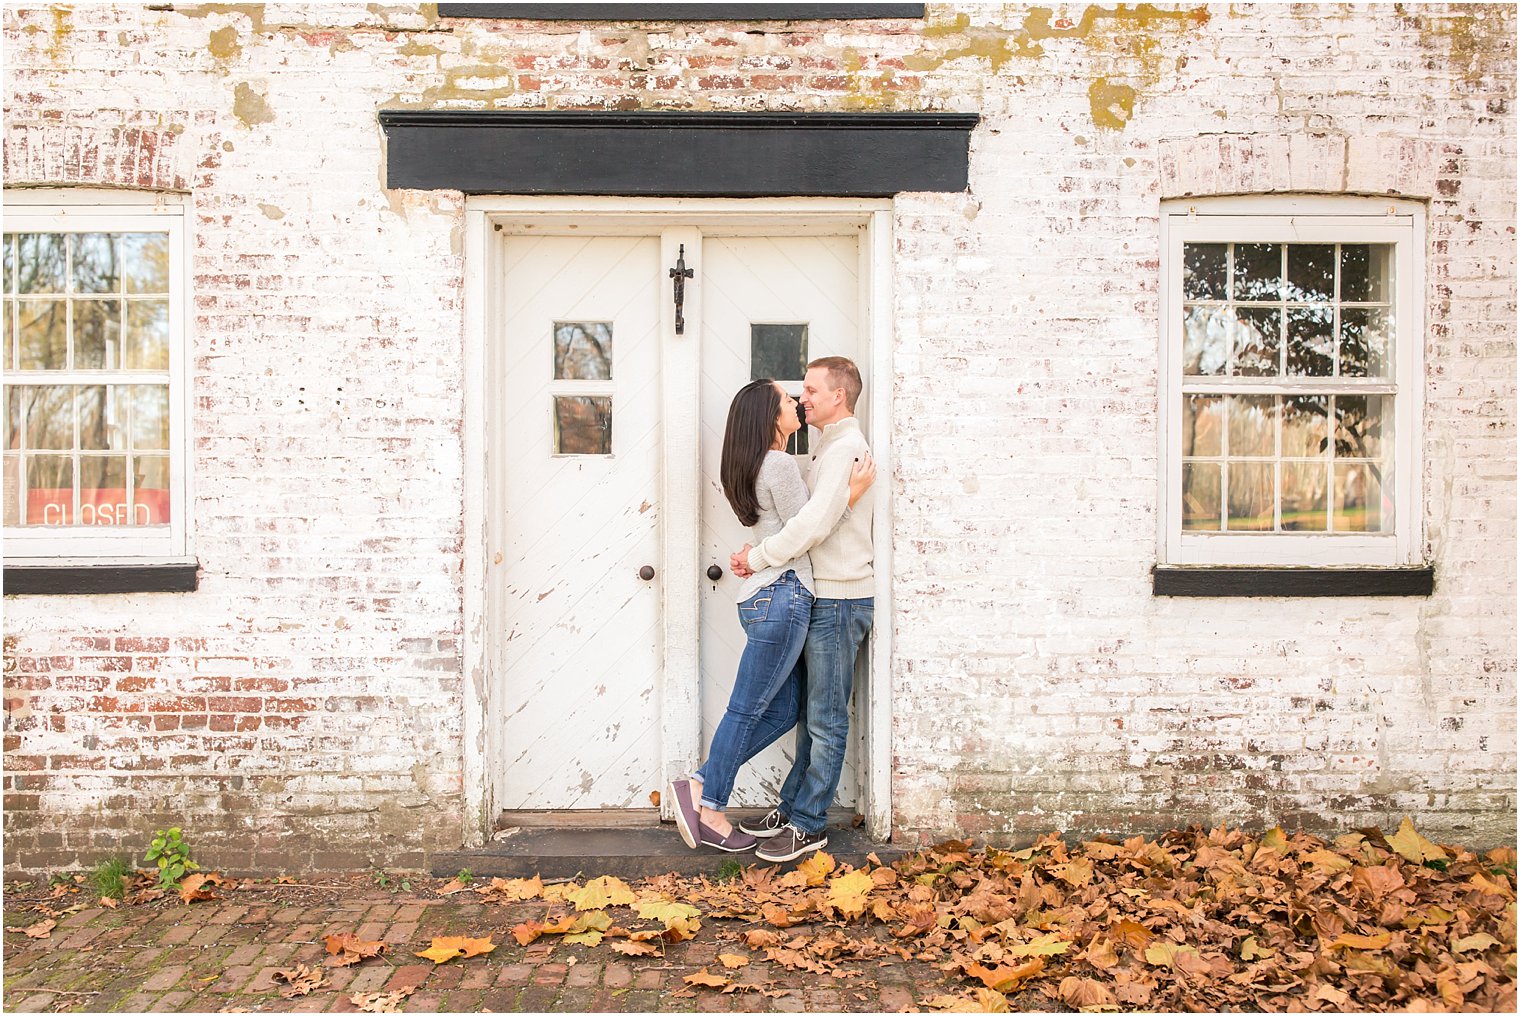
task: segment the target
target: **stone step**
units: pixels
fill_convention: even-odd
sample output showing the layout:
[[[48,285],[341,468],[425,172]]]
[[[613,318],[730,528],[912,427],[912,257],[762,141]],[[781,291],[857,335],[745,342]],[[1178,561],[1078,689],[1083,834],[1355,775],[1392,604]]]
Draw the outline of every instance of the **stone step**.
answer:
[[[432,875],[449,878],[467,867],[475,878],[505,877],[590,878],[611,874],[627,880],[674,872],[683,875],[716,874],[725,863],[734,859],[742,865],[763,864],[752,852],[733,854],[706,847],[695,850],[687,847],[672,823],[656,827],[586,828],[532,827],[500,832],[490,845],[477,849],[435,853],[431,859]],[[908,853],[901,848],[872,841],[862,828],[829,828],[826,851],[838,861],[860,867],[872,852],[886,865]],[[779,866],[785,871],[796,865],[796,860]]]

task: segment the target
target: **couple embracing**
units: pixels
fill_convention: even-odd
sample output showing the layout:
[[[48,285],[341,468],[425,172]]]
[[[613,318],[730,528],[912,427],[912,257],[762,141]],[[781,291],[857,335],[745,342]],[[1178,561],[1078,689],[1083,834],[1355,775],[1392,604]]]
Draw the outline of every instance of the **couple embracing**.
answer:
[[[742,388],[731,403],[722,450],[721,480],[725,495],[742,523],[750,527],[754,541],[731,556],[731,569],[745,581],[738,592],[738,613],[747,638],[730,700],[710,746],[707,761],[692,776],[672,782],[677,825],[688,847],[705,845],[735,853],[755,848],[758,859],[781,863],[827,845],[826,812],[836,793],[847,744],[849,703],[856,657],[870,631],[875,611],[871,512],[852,509],[874,480],[876,471],[854,410],[862,389],[859,369],[845,357],[826,357],[809,363],[801,400],[807,423],[822,430],[806,480],[785,448],[788,440],[803,424],[797,403],[772,379],[760,379]],[[724,814],[739,767],[795,726],[795,762],[782,787],[778,805],[762,818],[733,825]]]

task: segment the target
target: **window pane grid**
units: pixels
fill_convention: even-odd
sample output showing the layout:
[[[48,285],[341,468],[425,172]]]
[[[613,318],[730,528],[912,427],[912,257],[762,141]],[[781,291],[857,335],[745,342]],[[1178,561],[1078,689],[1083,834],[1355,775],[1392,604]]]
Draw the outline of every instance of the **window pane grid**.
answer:
[[[162,526],[170,524],[168,451],[169,447],[169,385],[6,385],[4,394],[7,437],[5,460],[6,526],[109,525]]]
[[[1388,531],[1392,508],[1383,500],[1393,406],[1392,357],[1386,353],[1393,319],[1392,244],[1214,242],[1183,244],[1183,361],[1182,529],[1191,532],[1338,534]]]
[[[5,366],[7,370],[57,372],[130,369],[162,370],[168,367],[168,233],[154,232],[8,233],[4,234]]]
[[[169,519],[168,232],[22,232],[4,234],[5,364],[7,371],[6,524],[31,526],[168,525]]]
[[[1393,282],[1389,244],[1233,243],[1184,243],[1184,376],[1389,377],[1393,366],[1386,350],[1393,317]]]
[[[1384,497],[1391,444],[1392,397],[1356,395],[1324,396],[1237,395],[1217,392],[1183,395],[1183,530],[1190,532],[1320,533],[1324,534],[1382,532],[1392,528],[1392,507]],[[1285,441],[1290,435],[1295,439],[1291,449]]]

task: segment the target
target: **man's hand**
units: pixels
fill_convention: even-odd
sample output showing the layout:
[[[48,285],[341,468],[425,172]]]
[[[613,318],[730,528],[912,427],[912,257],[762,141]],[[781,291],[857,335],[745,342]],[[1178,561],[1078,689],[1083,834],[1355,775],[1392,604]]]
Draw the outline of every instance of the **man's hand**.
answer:
[[[752,546],[747,544],[740,550],[731,555],[730,563],[731,571],[740,578],[749,578],[753,573],[748,564],[748,556]]]
[[[873,457],[868,453],[862,458],[857,458],[853,465],[849,483],[850,487],[849,506],[853,508],[872,485],[876,477],[876,466]]]

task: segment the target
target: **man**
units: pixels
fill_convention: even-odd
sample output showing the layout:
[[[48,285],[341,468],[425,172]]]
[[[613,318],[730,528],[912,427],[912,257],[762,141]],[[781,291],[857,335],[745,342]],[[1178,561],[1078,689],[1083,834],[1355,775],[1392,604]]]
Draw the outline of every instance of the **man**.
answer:
[[[855,363],[843,357],[824,357],[808,364],[801,400],[808,424],[822,430],[806,479],[811,499],[779,532],[752,548],[748,545],[731,557],[731,567],[741,577],[810,552],[816,591],[804,653],[806,677],[794,764],[782,788],[780,804],[761,820],[740,823],[741,830],[764,840],[755,855],[773,863],[790,860],[827,845],[826,816],[840,778],[848,736],[848,709],[856,657],[872,626],[874,611],[874,574],[870,510],[847,512],[850,473],[856,460],[868,460],[869,449],[854,412],[863,385]]]

